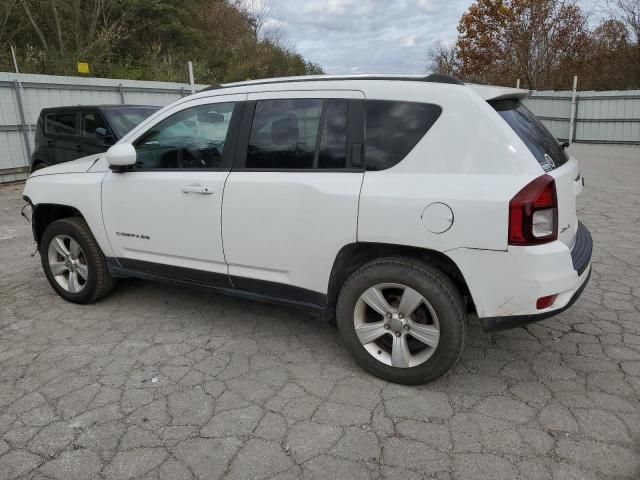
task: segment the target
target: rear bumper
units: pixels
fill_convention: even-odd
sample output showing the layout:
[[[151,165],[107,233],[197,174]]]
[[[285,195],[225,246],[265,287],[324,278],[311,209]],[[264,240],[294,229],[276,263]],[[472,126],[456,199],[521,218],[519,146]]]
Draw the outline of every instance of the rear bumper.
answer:
[[[459,267],[468,285],[476,307],[481,327],[487,331],[509,329],[545,319],[565,311],[578,299],[589,281],[591,270],[591,260],[593,244],[590,233],[584,225],[579,224],[575,244],[571,250],[564,244],[558,241],[543,245],[528,247],[510,247],[507,252],[493,252],[476,250],[473,254],[461,250],[448,252]],[[536,299],[549,295],[558,295],[551,306],[541,310],[536,309]]]
[[[519,327],[546,319],[559,314],[570,308],[580,296],[587,285],[591,275],[591,268],[589,268],[583,283],[573,295],[567,304],[558,309],[536,314],[522,315],[516,315],[500,317],[491,317],[479,318],[481,328],[485,331],[499,331]]]

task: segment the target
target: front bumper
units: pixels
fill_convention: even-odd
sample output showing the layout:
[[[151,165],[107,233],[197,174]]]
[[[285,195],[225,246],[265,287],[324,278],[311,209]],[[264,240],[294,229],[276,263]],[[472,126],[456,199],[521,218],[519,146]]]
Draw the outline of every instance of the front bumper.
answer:
[[[525,315],[515,315],[500,317],[491,317],[479,318],[481,327],[486,331],[498,331],[522,326],[531,323],[543,320],[561,313],[571,307],[580,296],[588,284],[591,274],[591,261],[593,246],[591,234],[583,224],[579,223],[574,246],[571,252],[571,257],[573,266],[580,280],[579,285],[566,304],[559,308],[538,313]]]

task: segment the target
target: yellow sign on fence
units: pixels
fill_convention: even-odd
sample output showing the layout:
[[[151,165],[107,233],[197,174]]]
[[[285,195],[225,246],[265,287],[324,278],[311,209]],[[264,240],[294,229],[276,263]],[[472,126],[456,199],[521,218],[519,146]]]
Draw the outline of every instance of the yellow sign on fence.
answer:
[[[89,67],[89,63],[79,62],[77,64],[77,69],[79,73],[88,74],[90,73]]]

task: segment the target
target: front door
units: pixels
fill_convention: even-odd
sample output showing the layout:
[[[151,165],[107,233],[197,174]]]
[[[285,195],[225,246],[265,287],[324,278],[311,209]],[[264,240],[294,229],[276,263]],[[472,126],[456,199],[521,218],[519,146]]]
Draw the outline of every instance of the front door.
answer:
[[[322,304],[334,259],[342,246],[356,241],[358,198],[364,172],[358,160],[362,142],[362,115],[363,93],[356,91],[299,92],[249,94],[236,154],[236,163],[226,184],[222,220],[225,251],[231,279],[235,287],[277,297],[285,297],[308,303]]]
[[[78,143],[81,150],[81,156],[91,155],[105,151],[114,143],[96,135],[96,129],[101,128],[105,129],[108,135],[112,135],[102,113],[94,108],[80,111],[80,132],[81,138]]]
[[[183,279],[211,285],[228,285],[228,277],[221,238],[221,211],[224,186],[232,161],[235,135],[246,95],[224,95],[180,104],[169,111],[132,142],[137,151],[137,163],[131,170],[123,173],[109,173],[103,182],[102,197],[103,219],[113,251],[122,267],[177,279]]]

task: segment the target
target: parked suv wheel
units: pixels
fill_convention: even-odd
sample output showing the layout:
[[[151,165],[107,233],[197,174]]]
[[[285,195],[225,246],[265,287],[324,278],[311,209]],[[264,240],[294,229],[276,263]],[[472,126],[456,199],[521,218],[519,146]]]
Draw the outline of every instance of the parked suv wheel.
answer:
[[[85,222],[79,218],[65,218],[51,223],[45,230],[41,239],[40,250],[42,265],[48,280],[59,295],[70,302],[85,304],[96,301],[108,293],[114,285],[114,280],[109,273],[105,258]]]
[[[356,361],[369,372],[383,379],[404,384],[419,384],[435,379],[450,369],[457,361],[463,348],[465,337],[465,317],[463,305],[457,289],[445,275],[437,269],[402,258],[384,258],[365,265],[352,274],[341,290],[337,305],[337,324],[343,340]]]

